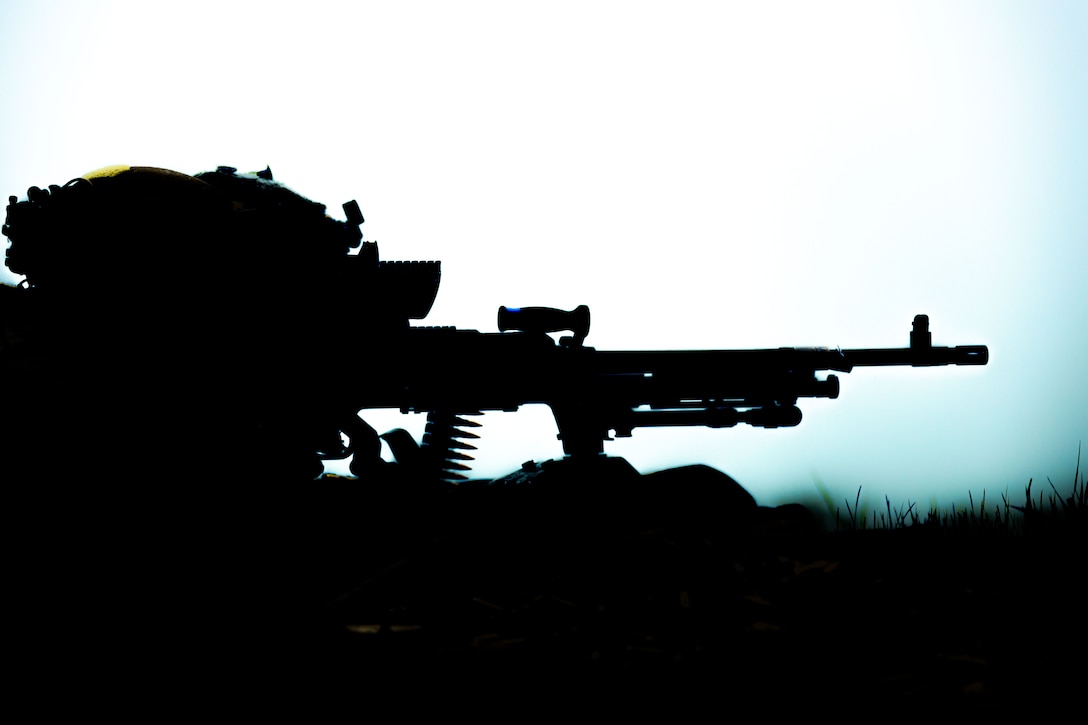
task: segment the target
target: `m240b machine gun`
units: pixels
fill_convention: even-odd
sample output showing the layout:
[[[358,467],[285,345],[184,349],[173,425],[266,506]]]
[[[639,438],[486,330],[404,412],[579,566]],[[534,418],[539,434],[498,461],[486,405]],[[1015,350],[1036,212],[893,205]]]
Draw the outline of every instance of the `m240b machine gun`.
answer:
[[[465,418],[487,411],[514,411],[526,404],[546,404],[554,415],[565,456],[571,463],[592,461],[604,456],[604,441],[630,436],[635,428],[671,426],[733,427],[741,423],[768,428],[797,426],[803,417],[797,404],[800,398],[837,398],[840,384],[835,374],[872,366],[907,366],[986,365],[989,351],[983,345],[933,347],[927,315],[915,316],[908,347],[851,349],[799,348],[673,351],[665,350],[600,351],[584,344],[590,328],[590,310],[585,304],[569,311],[543,307],[499,307],[496,333],[445,327],[415,327],[409,321],[427,315],[440,283],[438,263],[378,262],[376,244],[365,242],[359,258],[362,285],[379,290],[402,314],[386,329],[368,372],[375,384],[356,386],[346,402],[353,411],[382,408],[429,414],[422,449],[438,476],[448,479],[463,478],[472,445],[461,440],[478,436],[460,428],[474,424]],[[398,460],[418,453],[399,430],[386,436]],[[570,333],[556,339],[552,333]]]

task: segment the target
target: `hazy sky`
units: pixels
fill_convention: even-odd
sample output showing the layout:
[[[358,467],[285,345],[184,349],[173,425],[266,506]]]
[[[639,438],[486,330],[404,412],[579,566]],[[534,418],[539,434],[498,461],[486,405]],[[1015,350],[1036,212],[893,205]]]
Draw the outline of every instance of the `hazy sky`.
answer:
[[[964,502],[968,491],[1020,495],[1029,478],[1070,486],[1079,442],[1088,443],[1088,383],[1083,372],[1088,330],[1088,43],[1088,2],[524,2],[187,2],[77,2],[0,0],[1,192],[16,195],[110,164],[152,165],[193,173],[224,164],[251,171],[270,165],[277,179],[338,213],[340,202],[357,198],[384,259],[441,259],[444,280],[429,323],[494,331],[498,305],[591,306],[594,323],[587,342],[601,349],[906,346],[913,315],[930,314],[935,345],[987,344],[992,362],[984,368],[866,369],[843,376],[840,399],[802,402],[805,419],[797,429],[643,430],[606,448],[645,471],[699,461],[727,470],[765,504],[813,492],[815,477],[851,501],[859,485],[872,501]],[[478,474],[495,475],[561,453],[547,409],[485,416]],[[192,249],[177,251],[192,267],[194,286],[215,275]],[[396,424],[389,416],[366,415],[379,428]]]

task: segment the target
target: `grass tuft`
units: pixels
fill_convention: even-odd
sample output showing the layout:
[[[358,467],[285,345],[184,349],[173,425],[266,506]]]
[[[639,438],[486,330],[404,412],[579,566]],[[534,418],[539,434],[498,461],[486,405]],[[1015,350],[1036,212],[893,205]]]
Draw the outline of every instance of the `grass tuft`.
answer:
[[[1075,530],[1082,532],[1088,531],[1088,486],[1080,467],[1081,449],[1079,445],[1071,492],[1064,496],[1048,476],[1051,492],[1038,491],[1037,496],[1032,493],[1033,479],[1029,479],[1025,489],[1023,505],[1011,504],[1007,488],[1000,496],[1002,502],[987,510],[987,492],[984,488],[977,504],[972,493],[968,492],[967,507],[953,505],[945,512],[938,510],[935,499],[931,499],[929,510],[923,521],[917,511],[915,502],[910,502],[894,508],[886,495],[884,512],[868,512],[861,498],[861,486],[857,491],[854,502],[844,499],[846,515],[843,519],[841,508],[833,503],[833,496],[822,480],[814,479],[817,491],[834,523],[833,531],[860,531],[868,529],[892,530],[921,527],[959,532],[1004,532],[1021,535],[1030,531],[1034,533],[1059,534]]]

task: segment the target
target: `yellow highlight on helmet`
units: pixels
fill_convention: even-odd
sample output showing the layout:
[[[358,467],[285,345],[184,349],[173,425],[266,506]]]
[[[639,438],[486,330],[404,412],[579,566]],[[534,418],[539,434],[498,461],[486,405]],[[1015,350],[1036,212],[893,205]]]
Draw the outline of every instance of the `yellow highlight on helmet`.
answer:
[[[110,165],[84,174],[81,178],[89,180],[100,178],[115,176],[131,169],[129,165]]]

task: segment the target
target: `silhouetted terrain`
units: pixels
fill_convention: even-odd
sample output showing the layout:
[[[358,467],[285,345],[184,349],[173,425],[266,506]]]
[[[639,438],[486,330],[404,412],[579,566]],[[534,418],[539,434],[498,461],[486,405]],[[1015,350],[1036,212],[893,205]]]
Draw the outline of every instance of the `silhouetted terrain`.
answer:
[[[1070,657],[1085,644],[1083,530],[1018,534],[997,530],[969,532],[936,526],[832,533],[817,532],[796,508],[758,509],[745,522],[704,515],[716,497],[679,502],[666,490],[648,492],[621,518],[585,516],[586,500],[571,491],[571,519],[527,516],[497,507],[483,517],[465,516],[363,581],[324,613],[333,628],[325,656],[334,669],[393,679],[462,677],[515,687],[534,682],[644,687],[649,692],[737,702],[761,697],[869,698],[887,702],[954,700],[1000,708],[1014,692],[1050,693],[1048,699],[1072,694],[1084,681],[1083,665]]]

